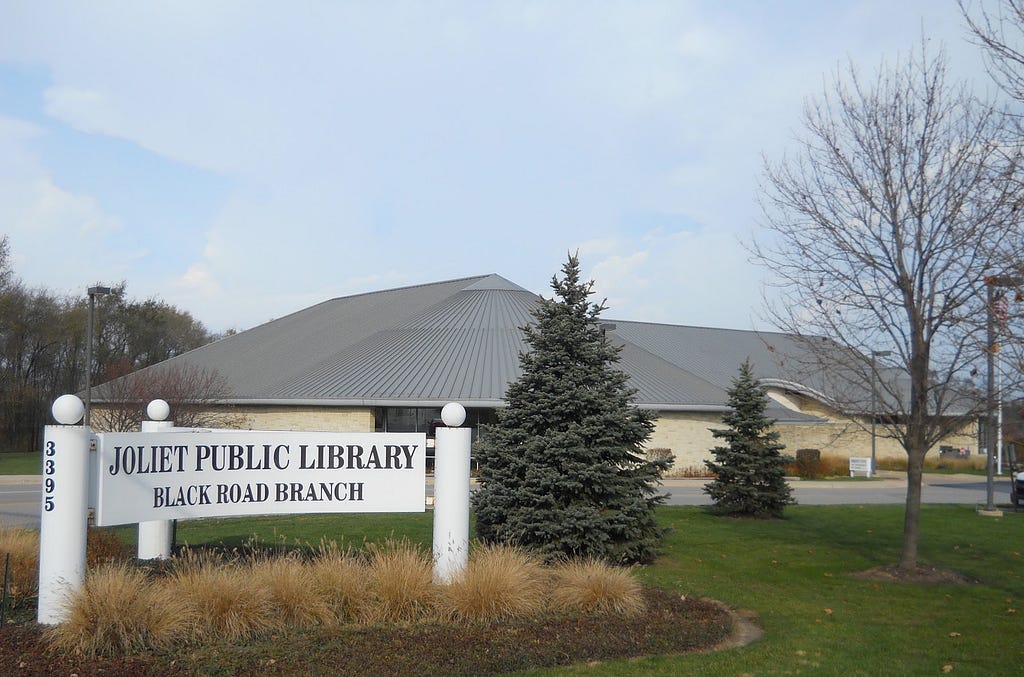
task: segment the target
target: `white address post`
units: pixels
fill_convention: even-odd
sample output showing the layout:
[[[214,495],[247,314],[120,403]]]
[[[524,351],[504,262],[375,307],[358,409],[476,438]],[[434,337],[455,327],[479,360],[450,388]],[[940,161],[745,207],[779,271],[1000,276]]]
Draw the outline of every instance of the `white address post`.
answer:
[[[466,414],[464,407],[457,403],[449,403],[442,408],[442,419],[446,427],[439,427],[436,431],[433,540],[434,580],[440,583],[449,583],[463,572],[468,562],[469,542],[469,492],[471,445],[471,429],[461,427],[465,420]]]
[[[138,526],[138,539],[137,556],[139,560],[164,559],[171,557],[173,525],[172,520],[150,520],[141,522]],[[170,412],[169,404],[160,398],[149,402],[146,411],[151,420],[141,421],[140,432],[153,432],[166,431],[174,426],[174,422],[166,420]]]
[[[68,598],[83,587],[86,569],[86,543],[88,523],[89,463],[89,427],[76,425],[85,413],[82,401],[74,395],[62,395],[52,405],[53,416],[61,425],[47,425],[44,430],[43,455],[43,487],[40,528],[39,587],[37,619],[40,624],[54,625],[66,619]]]

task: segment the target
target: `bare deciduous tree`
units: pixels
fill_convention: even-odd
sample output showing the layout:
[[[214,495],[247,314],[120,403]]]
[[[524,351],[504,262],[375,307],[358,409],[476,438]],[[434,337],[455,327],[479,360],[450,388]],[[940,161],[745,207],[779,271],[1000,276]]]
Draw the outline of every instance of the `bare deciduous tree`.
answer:
[[[93,400],[95,408],[92,413],[93,428],[97,430],[122,432],[137,431],[142,421],[146,419],[145,408],[153,399],[163,399],[170,405],[172,418],[176,426],[202,428],[206,427],[227,428],[241,427],[245,419],[222,402],[230,394],[225,380],[219,372],[188,365],[153,367],[118,378],[97,387]]]
[[[887,433],[900,442],[908,457],[906,508],[900,568],[908,571],[917,567],[923,458],[931,447],[985,409],[978,376],[984,370],[986,301],[984,276],[1001,271],[1009,249],[1020,242],[1016,148],[1010,143],[1006,118],[992,106],[975,98],[964,84],[950,82],[943,52],[930,52],[923,39],[921,48],[892,66],[884,64],[866,81],[852,64],[839,72],[820,98],[807,103],[796,153],[776,163],[766,162],[762,203],[768,238],[754,246],[756,258],[771,269],[779,294],[770,305],[770,317],[784,330],[802,337],[826,391],[844,411],[868,414],[868,394],[880,388]],[[872,352],[888,351],[888,368],[878,375]]]
[[[1017,101],[1024,102],[1024,40],[1024,0],[996,0],[995,9],[986,8],[985,4],[957,0],[976,44],[981,46],[986,57],[989,73],[1006,94]]]
[[[1016,135],[1012,142],[1020,147],[1024,141],[1024,113],[1020,106],[1024,101],[1024,0],[995,0],[991,3],[957,0],[974,42],[981,47],[986,59],[989,74],[1002,91],[1017,105],[1008,114]],[[1024,240],[1019,239],[1012,251],[1011,258],[1004,262],[1003,269],[1021,272],[1020,252],[1024,250]]]

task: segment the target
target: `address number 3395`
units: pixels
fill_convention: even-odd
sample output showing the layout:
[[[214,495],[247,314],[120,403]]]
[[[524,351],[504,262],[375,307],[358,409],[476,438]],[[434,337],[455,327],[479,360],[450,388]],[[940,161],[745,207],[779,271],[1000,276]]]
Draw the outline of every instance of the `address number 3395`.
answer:
[[[55,481],[53,476],[55,473],[55,459],[56,453],[55,442],[48,440],[45,447],[44,460],[44,510],[48,512],[53,511],[55,506],[54,503]]]

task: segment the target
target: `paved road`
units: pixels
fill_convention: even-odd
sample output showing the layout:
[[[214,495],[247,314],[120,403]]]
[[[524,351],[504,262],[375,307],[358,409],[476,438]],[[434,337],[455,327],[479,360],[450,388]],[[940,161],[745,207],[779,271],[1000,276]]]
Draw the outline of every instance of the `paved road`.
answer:
[[[0,476],[0,525],[38,528],[41,505],[41,478],[34,476]]]
[[[869,504],[903,504],[906,496],[906,480],[895,473],[869,481],[795,481],[791,483],[798,503],[805,505]],[[41,497],[40,478],[32,476],[0,476],[0,525],[19,526],[38,528]],[[984,505],[986,501],[986,483],[983,477],[971,475],[934,475],[925,475],[922,500],[926,503],[940,503]],[[706,505],[710,503],[709,498],[702,490],[706,480],[665,480],[664,489],[670,495],[668,505]],[[1009,478],[999,477],[995,484],[995,503],[1006,508],[1009,500]],[[428,494],[432,494],[432,486],[428,486]]]

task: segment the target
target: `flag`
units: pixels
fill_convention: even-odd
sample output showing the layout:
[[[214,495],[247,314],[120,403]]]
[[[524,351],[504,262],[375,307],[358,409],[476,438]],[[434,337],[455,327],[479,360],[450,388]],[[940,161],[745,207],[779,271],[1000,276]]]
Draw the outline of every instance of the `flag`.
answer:
[[[996,321],[1001,325],[1005,325],[1008,319],[1009,309],[1009,301],[1003,289],[997,289],[994,296],[991,310]]]

